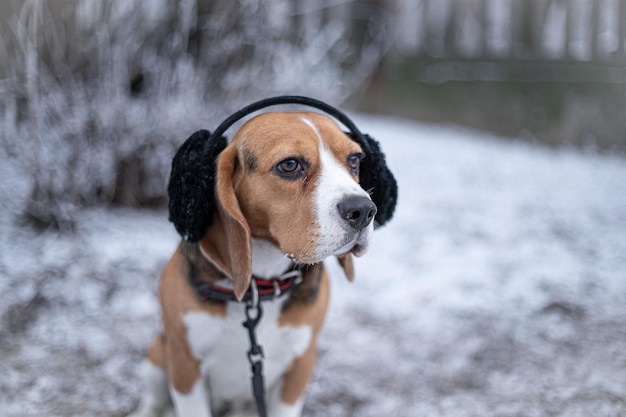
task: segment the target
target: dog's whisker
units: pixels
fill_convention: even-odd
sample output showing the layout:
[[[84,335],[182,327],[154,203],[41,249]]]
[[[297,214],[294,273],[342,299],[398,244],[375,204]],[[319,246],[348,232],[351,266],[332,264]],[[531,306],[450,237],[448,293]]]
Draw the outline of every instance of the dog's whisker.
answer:
[[[303,248],[300,252],[299,255],[299,257],[300,259],[304,258],[306,254],[310,247],[312,247],[313,243],[313,241],[309,241]]]

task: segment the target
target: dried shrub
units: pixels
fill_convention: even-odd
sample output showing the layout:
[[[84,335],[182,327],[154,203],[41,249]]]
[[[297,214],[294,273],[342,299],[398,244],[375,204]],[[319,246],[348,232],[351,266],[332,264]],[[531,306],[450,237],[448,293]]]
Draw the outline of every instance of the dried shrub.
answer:
[[[380,18],[382,10],[358,3],[308,10],[294,9],[301,3],[282,1],[271,2],[210,0],[172,2],[165,0],[116,2],[80,0],[25,1],[10,21],[9,30],[1,36],[0,53],[10,57],[0,65],[4,78],[0,84],[0,151],[5,159],[15,161],[30,188],[21,205],[26,216],[45,227],[71,228],[73,213],[84,205],[107,204],[146,206],[163,204],[171,157],[181,141],[197,128],[213,128],[216,122],[238,106],[267,95],[287,93],[308,94],[340,105],[372,74],[388,45]],[[362,19],[353,20],[344,18],[360,6]]]

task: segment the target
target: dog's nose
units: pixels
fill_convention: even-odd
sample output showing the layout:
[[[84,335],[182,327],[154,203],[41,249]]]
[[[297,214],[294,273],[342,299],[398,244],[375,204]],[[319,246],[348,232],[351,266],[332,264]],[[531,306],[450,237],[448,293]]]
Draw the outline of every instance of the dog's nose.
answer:
[[[377,207],[369,198],[360,196],[355,196],[353,197],[349,197],[340,202],[337,206],[341,217],[347,221],[349,225],[355,229],[361,230],[368,226],[374,218],[377,211]]]

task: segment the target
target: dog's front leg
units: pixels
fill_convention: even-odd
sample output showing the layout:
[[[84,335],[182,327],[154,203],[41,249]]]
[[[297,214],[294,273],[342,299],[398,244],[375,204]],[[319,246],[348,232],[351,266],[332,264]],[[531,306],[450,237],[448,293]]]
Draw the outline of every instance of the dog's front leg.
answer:
[[[170,393],[174,406],[177,417],[212,417],[209,396],[200,372],[200,363],[192,355],[187,346],[171,342],[168,346],[168,356],[170,384]]]
[[[269,392],[268,405],[268,415],[272,417],[297,417],[301,416],[304,403],[304,394],[306,385],[313,370],[317,354],[316,347],[312,344],[302,356],[296,359],[288,371],[283,375],[282,380],[273,387]]]
[[[143,378],[145,386],[145,391],[137,408],[129,417],[158,417],[162,415],[162,411],[170,401],[170,397],[168,389],[168,380],[166,372],[165,356],[165,335],[159,335],[153,343],[143,364]]]
[[[179,392],[174,386],[170,386],[170,391],[177,417],[213,417],[210,408],[209,399],[204,385],[199,378],[193,386],[190,392],[184,393]]]

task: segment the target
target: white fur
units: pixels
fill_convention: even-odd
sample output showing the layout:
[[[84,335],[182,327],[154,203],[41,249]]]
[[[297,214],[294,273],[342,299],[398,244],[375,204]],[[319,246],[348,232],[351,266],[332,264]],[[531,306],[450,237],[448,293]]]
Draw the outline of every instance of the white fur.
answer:
[[[247,400],[251,399],[250,384],[250,371],[246,353],[250,344],[247,333],[241,324],[245,318],[244,308],[242,304],[229,303],[226,317],[218,317],[199,312],[189,312],[184,317],[184,321],[188,328],[188,339],[192,354],[203,363],[201,372],[210,390],[211,399],[220,400]],[[277,323],[283,300],[263,303],[264,312],[263,317],[257,328],[257,338],[265,353],[264,371],[266,386],[270,389],[280,382],[281,377],[295,358],[302,356],[311,342],[312,330],[309,326],[294,327],[288,326],[279,327]]]
[[[264,240],[252,238],[251,240],[252,250],[252,274],[258,277],[265,278],[271,278],[284,273],[291,264],[291,260],[274,245]]]
[[[320,238],[317,250],[316,256],[320,261],[331,255],[340,255],[350,251],[358,243],[359,249],[355,254],[359,256],[366,252],[373,230],[373,222],[359,233],[346,224],[345,220],[341,218],[337,206],[339,202],[348,197],[357,196],[369,197],[368,193],[359,186],[350,173],[346,161],[339,161],[325,145],[320,133],[316,126],[310,119],[304,117],[300,119],[311,128],[319,138],[321,171],[319,181],[316,188],[315,203]]]
[[[269,415],[273,417],[297,417],[301,416],[304,400],[301,396],[293,405],[282,403],[281,396],[283,385],[282,381],[275,385],[269,393],[268,406]]]
[[[143,379],[146,383],[145,391],[140,403],[135,412],[128,417],[157,417],[161,415],[161,411],[166,405],[169,399],[167,376],[164,371],[153,364],[145,358],[142,364],[142,375]]]
[[[194,384],[191,392],[187,394],[182,394],[178,392],[172,387],[170,390],[177,416],[182,417],[212,417],[210,406],[206,391],[201,379]]]

